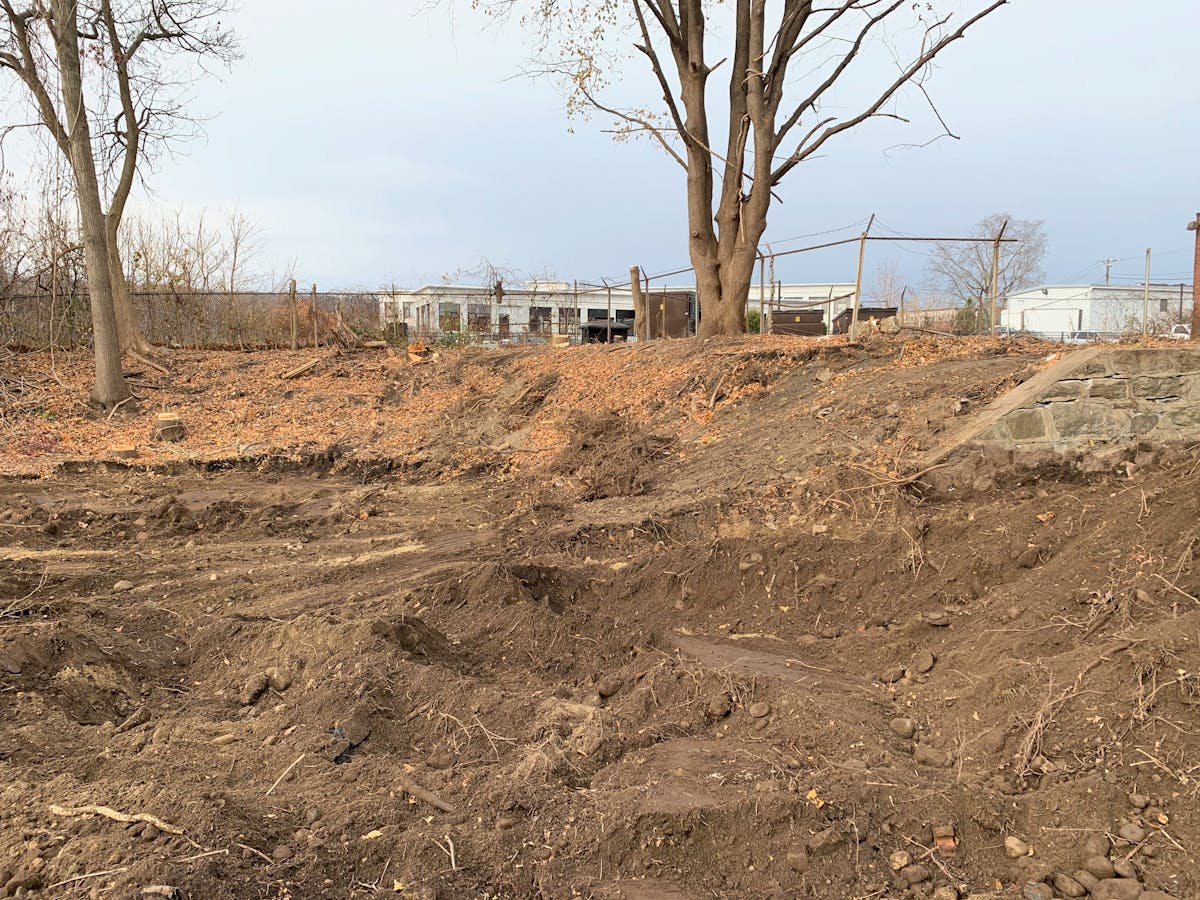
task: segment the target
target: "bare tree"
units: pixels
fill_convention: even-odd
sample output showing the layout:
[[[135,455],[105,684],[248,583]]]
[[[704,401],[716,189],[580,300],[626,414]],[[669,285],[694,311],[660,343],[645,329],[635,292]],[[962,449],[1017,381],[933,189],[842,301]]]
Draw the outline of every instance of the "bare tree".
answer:
[[[229,7],[224,0],[101,0],[91,9],[95,30],[93,34],[117,99],[117,108],[109,120],[114,124],[104,151],[112,179],[110,200],[105,217],[115,307],[122,348],[145,352],[151,349],[142,336],[130,298],[121,258],[118,236],[126,205],[141,164],[158,148],[194,129],[195,123],[179,102],[169,99],[170,89],[181,89],[176,56],[202,68],[209,62],[229,63],[238,55],[231,32],[222,24]]]
[[[0,22],[0,67],[13,71],[27,88],[52,139],[71,164],[88,276],[97,375],[91,399],[96,403],[109,409],[131,396],[121,368],[121,356],[114,309],[104,217],[82,77],[82,51],[77,0],[49,0],[18,12],[10,0],[0,0],[0,10],[5,15]],[[46,42],[52,47],[53,65],[62,102],[56,103],[50,86],[55,82],[46,76]]]
[[[132,305],[121,259],[120,227],[131,191],[148,162],[166,145],[195,131],[197,124],[178,99],[195,73],[211,62],[228,62],[237,55],[232,36],[222,23],[228,0],[71,0],[60,3],[0,0],[0,67],[12,70],[24,85],[43,125],[69,161],[78,183],[82,161],[72,156],[70,136],[77,120],[87,125],[89,180],[95,180],[102,210],[101,235],[107,248],[109,288],[120,350],[149,351]],[[68,90],[61,57],[57,25],[66,16],[74,23],[76,65],[80,79],[79,107],[54,102],[55,92]]]
[[[890,259],[879,263],[876,268],[874,282],[869,291],[870,296],[879,306],[899,309],[905,294],[905,279],[897,263]]]
[[[971,237],[995,239],[1007,220],[1004,236],[1019,242],[1000,244],[997,284],[997,297],[1001,300],[1010,294],[1035,284],[1043,278],[1042,265],[1045,256],[1047,243],[1042,221],[1013,219],[1006,213],[995,213],[982,218],[974,227]],[[952,295],[965,306],[981,310],[991,296],[992,284],[993,245],[985,241],[934,244],[932,251],[933,257],[928,266],[930,280],[939,288]]]
[[[1003,6],[1007,0],[965,0],[974,10],[961,20],[934,10],[936,3],[907,0],[836,0],[822,5],[810,0],[731,0],[720,8],[704,0],[475,0],[476,5],[497,16],[522,9],[525,22],[538,30],[542,70],[560,77],[567,88],[570,108],[600,110],[616,119],[618,136],[649,135],[686,171],[689,255],[695,270],[702,317],[701,335],[741,333],[744,329],[746,304],[757,253],[777,187],[795,167],[823,152],[834,138],[875,118],[904,119],[891,108],[908,86],[928,101],[925,85],[935,59],[973,25]],[[606,102],[604,96],[623,53],[615,49],[632,32],[634,48],[644,57],[664,105],[658,110]],[[708,81],[723,66],[728,74],[726,99],[714,104]],[[885,75],[871,74],[872,49],[881,49],[893,71]],[[709,41],[726,40],[723,51],[709,52]]]

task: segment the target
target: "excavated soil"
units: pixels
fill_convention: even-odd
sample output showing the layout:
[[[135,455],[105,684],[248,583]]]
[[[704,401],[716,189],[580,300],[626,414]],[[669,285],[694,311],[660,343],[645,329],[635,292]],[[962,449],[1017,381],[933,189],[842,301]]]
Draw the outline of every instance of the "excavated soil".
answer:
[[[970,458],[913,479],[907,467],[961,417],[1038,370],[1057,348],[1031,343],[934,344],[885,339],[816,349],[802,340],[461,354],[345,384],[372,412],[358,441],[221,455],[185,442],[168,464],[61,461],[48,473],[33,448],[0,489],[0,896],[306,898],[702,898],[1103,897],[1200,898],[1200,567],[1200,452],[1186,446],[1029,469]],[[106,427],[141,431],[152,410],[121,411]],[[286,417],[292,388],[264,386],[262,402]]]

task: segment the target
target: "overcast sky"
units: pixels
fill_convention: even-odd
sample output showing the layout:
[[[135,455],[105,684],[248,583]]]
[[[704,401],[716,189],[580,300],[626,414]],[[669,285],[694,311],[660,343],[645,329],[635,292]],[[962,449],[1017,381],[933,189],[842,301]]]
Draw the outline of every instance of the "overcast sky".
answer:
[[[295,261],[298,278],[328,287],[415,286],[486,258],[524,271],[552,271],[566,280],[621,276],[634,263],[654,273],[687,265],[682,170],[648,143],[618,144],[601,132],[607,121],[570,122],[552,85],[517,77],[529,50],[517,28],[487,30],[470,10],[413,12],[422,2],[247,0],[233,20],[245,57],[224,77],[198,86],[196,105],[208,117],[207,135],[151,175],[154,207],[215,212],[237,207],[264,230],[266,267]],[[1045,220],[1049,241],[1046,275],[1051,284],[1103,279],[1103,257],[1118,257],[1114,277],[1140,281],[1145,247],[1153,247],[1155,280],[1190,279],[1191,239],[1184,226],[1200,207],[1200,79],[1191,71],[1200,19],[1199,0],[1153,0],[1134,7],[1118,0],[1014,0],[945,54],[930,90],[959,141],[943,140],[923,149],[896,150],[896,144],[923,142],[937,132],[925,118],[910,126],[883,122],[831,144],[826,157],[797,168],[778,190],[784,202],[773,209],[766,238],[779,249],[803,244],[788,239],[860,223],[874,211],[885,228],[920,235],[960,235],[992,211]],[[853,280],[853,253],[828,252],[781,259],[777,277],[790,281]],[[915,286],[927,262],[917,245],[872,244],[867,278],[882,259],[895,259]]]

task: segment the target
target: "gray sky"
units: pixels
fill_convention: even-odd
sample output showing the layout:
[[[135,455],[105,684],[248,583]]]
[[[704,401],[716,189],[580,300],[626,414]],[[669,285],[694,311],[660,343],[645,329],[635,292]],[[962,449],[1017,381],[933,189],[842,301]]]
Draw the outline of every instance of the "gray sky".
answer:
[[[515,77],[528,53],[519,29],[487,30],[468,9],[413,13],[417,1],[326,3],[305,0],[252,0],[233,19],[246,57],[223,79],[198,86],[196,105],[208,117],[207,136],[157,167],[153,206],[215,212],[236,206],[265,231],[264,266],[295,261],[298,278],[327,288],[427,283],[483,257],[527,271],[549,270],[568,280],[622,275],[634,263],[654,273],[687,265],[682,170],[648,143],[617,144],[600,131],[608,121],[569,122],[560,96],[550,84]],[[1190,70],[1200,18],[1198,0],[1153,0],[1133,8],[1117,0],[1014,0],[950,50],[930,86],[939,108],[961,140],[902,150],[895,145],[922,142],[937,133],[926,117],[909,126],[882,121],[831,144],[826,157],[801,166],[785,179],[766,234],[779,250],[786,239],[861,222],[874,211],[885,226],[909,234],[964,234],[983,215],[999,211],[1045,220],[1049,237],[1048,282],[1102,279],[1101,257],[1119,257],[1113,275],[1140,281],[1145,247],[1155,248],[1153,275],[1161,281],[1189,278],[1191,237],[1183,226],[1199,209],[1200,82]],[[853,280],[853,253],[828,252],[781,259],[777,277],[791,281]],[[867,278],[881,259],[894,258],[915,286],[926,263],[917,245],[876,244],[871,246]],[[921,113],[919,98],[910,97],[900,111]]]

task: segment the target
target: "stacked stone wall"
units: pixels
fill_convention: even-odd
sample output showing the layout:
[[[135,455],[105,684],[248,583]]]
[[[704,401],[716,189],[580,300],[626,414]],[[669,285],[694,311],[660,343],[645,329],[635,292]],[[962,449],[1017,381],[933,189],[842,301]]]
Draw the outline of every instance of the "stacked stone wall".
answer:
[[[1103,351],[1068,373],[1021,406],[1006,413],[974,439],[973,443],[1033,450],[1051,450],[1067,452],[1144,443],[1165,445],[1200,440],[1200,348],[1138,348]]]

